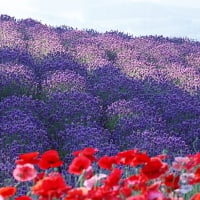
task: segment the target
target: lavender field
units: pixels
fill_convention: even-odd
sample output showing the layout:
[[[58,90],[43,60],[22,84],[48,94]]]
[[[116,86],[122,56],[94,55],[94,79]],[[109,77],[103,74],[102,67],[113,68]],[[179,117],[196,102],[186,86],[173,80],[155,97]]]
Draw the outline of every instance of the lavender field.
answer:
[[[146,150],[153,156],[165,151],[173,157],[197,152],[200,148],[200,42],[179,38],[167,38],[160,36],[152,36],[134,37],[115,31],[102,34],[92,30],[78,30],[67,26],[59,27],[51,27],[31,19],[17,20],[6,15],[0,15],[0,156],[0,186],[7,184],[14,168],[14,162],[19,154],[32,151],[44,152],[49,149],[57,149],[67,164],[71,162],[71,152],[89,146],[99,148],[99,155],[112,155],[125,149],[138,148]]]

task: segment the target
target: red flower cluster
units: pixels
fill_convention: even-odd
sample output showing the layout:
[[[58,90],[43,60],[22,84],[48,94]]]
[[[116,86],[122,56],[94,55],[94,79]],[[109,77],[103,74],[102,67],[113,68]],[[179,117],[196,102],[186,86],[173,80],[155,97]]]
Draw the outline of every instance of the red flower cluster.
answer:
[[[104,156],[98,159],[95,157],[95,153],[99,150],[89,147],[79,151],[73,152],[74,158],[69,166],[68,171],[70,173],[79,176],[79,187],[73,188],[66,183],[61,173],[51,171],[51,168],[56,168],[63,165],[63,161],[61,161],[58,152],[54,150],[50,150],[45,152],[39,156],[39,152],[33,152],[20,155],[18,160],[16,162],[17,165],[13,172],[13,175],[16,180],[23,182],[32,180],[34,184],[31,188],[31,194],[36,195],[39,200],[51,200],[55,199],[74,200],[178,200],[185,199],[182,197],[178,197],[175,195],[183,195],[192,189],[184,189],[185,186],[190,186],[187,188],[191,188],[195,185],[200,184],[200,153],[183,158],[177,157],[171,167],[163,161],[166,157],[166,155],[160,155],[153,157],[149,157],[146,152],[140,152],[138,149],[123,151],[114,156]],[[9,198],[15,195],[17,188],[9,186],[11,187],[6,187],[0,188],[0,200]],[[100,168],[107,170],[107,174],[94,174],[92,166],[96,161]],[[27,196],[26,195],[14,198],[17,200],[32,200],[31,196]],[[200,200],[200,193],[195,193],[189,200]],[[135,169],[135,172],[126,177],[123,176],[129,171],[125,171],[129,168]],[[34,165],[45,171],[39,174],[38,175]],[[178,173],[172,173],[172,169],[177,172]],[[180,172],[184,169],[184,173]]]
[[[61,174],[60,174],[56,172],[53,172],[46,176],[42,179],[37,182],[31,189],[33,194],[39,195],[42,199],[46,199],[51,198],[49,199],[58,198],[62,198],[64,194],[67,194],[67,192],[71,187],[66,184],[64,179]]]

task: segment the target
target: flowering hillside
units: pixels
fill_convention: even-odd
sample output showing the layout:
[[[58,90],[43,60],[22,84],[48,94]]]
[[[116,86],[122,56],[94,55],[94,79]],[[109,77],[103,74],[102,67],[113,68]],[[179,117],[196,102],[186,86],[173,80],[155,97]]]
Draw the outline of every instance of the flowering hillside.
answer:
[[[184,156],[197,153],[200,149],[200,42],[179,38],[167,38],[160,36],[150,36],[134,37],[115,31],[100,33],[93,30],[78,30],[67,26],[57,27],[48,26],[31,19],[17,20],[6,15],[0,15],[0,156],[0,187],[13,184],[14,180],[10,179],[15,166],[15,161],[21,153],[38,152],[42,153],[50,149],[56,149],[67,166],[72,162],[72,152],[89,147],[98,148],[98,156],[113,156],[118,152],[136,148],[142,151],[147,151],[149,156],[155,156],[164,152],[168,154],[167,162],[169,163],[177,156]],[[70,176],[62,166],[60,169],[66,176]],[[21,187],[20,191],[24,194],[25,188]]]

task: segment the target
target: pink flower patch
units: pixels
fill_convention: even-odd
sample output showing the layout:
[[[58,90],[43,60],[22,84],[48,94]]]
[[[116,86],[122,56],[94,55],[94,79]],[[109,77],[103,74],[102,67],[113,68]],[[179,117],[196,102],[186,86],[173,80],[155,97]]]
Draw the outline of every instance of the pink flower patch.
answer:
[[[22,182],[33,180],[37,175],[37,172],[35,168],[34,169],[34,165],[30,164],[26,164],[22,165],[17,165],[15,169],[13,171],[13,175],[16,180]]]
[[[99,180],[100,180],[107,177],[107,175],[105,174],[98,174],[100,175],[95,175],[89,179],[85,180],[84,182],[84,186],[89,190],[91,190]]]

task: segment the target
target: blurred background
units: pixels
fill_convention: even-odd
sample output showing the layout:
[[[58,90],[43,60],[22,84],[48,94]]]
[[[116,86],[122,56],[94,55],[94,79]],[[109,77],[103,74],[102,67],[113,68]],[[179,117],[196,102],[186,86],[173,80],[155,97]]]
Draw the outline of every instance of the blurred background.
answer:
[[[196,0],[116,0],[55,0],[0,0],[0,14],[6,14],[19,19],[32,18],[48,25],[57,26],[65,25],[80,29],[93,29],[100,32],[115,30],[135,36],[152,35],[161,35],[169,37],[176,37],[189,38],[195,40],[200,40],[200,1]]]

